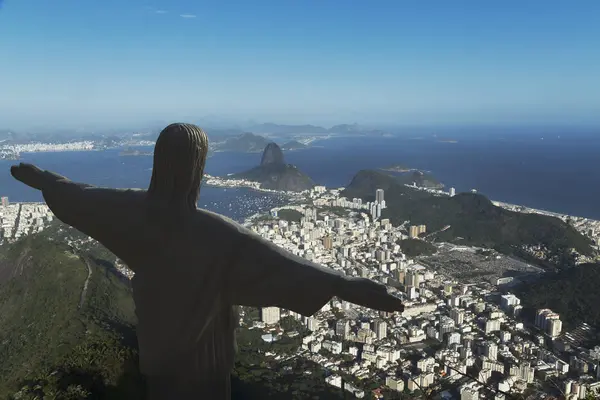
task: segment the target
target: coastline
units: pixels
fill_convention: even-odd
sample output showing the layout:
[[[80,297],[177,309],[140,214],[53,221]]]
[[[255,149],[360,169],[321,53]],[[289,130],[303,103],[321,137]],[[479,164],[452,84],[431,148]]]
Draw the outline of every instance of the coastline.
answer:
[[[566,223],[568,222],[573,228],[581,234],[592,239],[596,243],[600,243],[600,220],[596,220],[584,217],[564,214],[498,201],[490,200],[494,206],[500,207],[515,212],[526,214],[539,214],[557,218]],[[232,180],[206,175],[203,184],[210,187],[225,189],[234,189],[241,188],[268,195],[276,195],[284,197],[290,203],[277,208],[288,208],[296,202],[307,199],[307,191],[301,192],[287,192],[260,188],[260,183],[242,180]],[[257,218],[270,212],[272,209],[266,210],[266,209],[247,216],[243,220],[244,225],[250,224]],[[424,190],[439,196],[449,196],[449,193],[440,190],[428,189],[406,185],[416,190]],[[33,202],[29,201],[23,202],[15,201],[10,204],[31,205],[45,205],[45,202]],[[335,190],[339,188],[326,188],[326,190]]]
[[[291,197],[299,197],[302,192],[286,192],[260,188],[260,184],[255,182],[236,180],[230,180],[222,178],[205,175],[206,179],[205,184],[212,187],[223,188],[248,188],[256,191],[274,194],[287,195]],[[502,208],[521,213],[533,213],[545,215],[558,218],[562,220],[571,219],[584,220],[600,224],[600,220],[568,214],[563,214],[546,210],[538,209],[526,206],[503,202],[490,199],[493,205]],[[439,189],[434,189],[405,185],[415,190],[421,190],[428,191],[435,195],[443,195],[448,196],[450,194]],[[327,187],[327,190],[336,189]]]

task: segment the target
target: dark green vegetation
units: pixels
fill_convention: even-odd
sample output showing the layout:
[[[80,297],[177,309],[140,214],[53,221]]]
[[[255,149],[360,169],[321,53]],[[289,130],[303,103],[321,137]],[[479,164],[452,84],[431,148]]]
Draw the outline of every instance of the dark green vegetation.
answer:
[[[16,398],[29,400],[54,399],[60,400],[107,399],[142,399],[144,395],[144,382],[138,371],[134,307],[129,282],[113,269],[114,255],[94,242],[78,243],[77,255],[67,243],[84,239],[82,235],[57,223],[43,233],[27,237],[14,244],[0,247],[0,399]],[[238,334],[239,350],[232,383],[233,399],[343,398],[340,391],[326,385],[323,379],[325,371],[313,363],[296,359],[275,362],[263,354],[269,349],[289,355],[301,345],[301,337],[285,337],[273,344],[262,342],[260,331],[241,328]],[[301,331],[304,327],[296,321],[288,318],[283,320],[283,326],[289,330]],[[81,303],[82,295],[89,271],[88,264],[92,272]]]
[[[362,170],[356,174],[342,194],[348,198],[359,197],[366,201],[374,201],[375,189],[384,189],[387,208],[382,211],[382,218],[389,218],[396,226],[408,220],[412,225],[425,224],[429,233],[436,232],[449,225],[448,229],[435,235],[437,240],[497,249],[501,253],[522,256],[528,255],[523,250],[523,246],[540,246],[546,250],[545,266],[549,268],[570,266],[573,262],[571,248],[575,249],[582,254],[591,254],[593,250],[589,239],[579,233],[572,227],[557,218],[535,214],[525,214],[513,212],[495,206],[487,198],[479,194],[462,193],[453,197],[435,196],[424,191],[415,190],[402,185],[395,176],[380,171]]]
[[[333,206],[323,206],[325,207],[321,207],[321,211],[325,213],[327,212],[339,217],[346,217],[352,212],[348,209],[343,207]]]
[[[555,273],[547,274],[539,280],[520,287],[518,293],[525,306],[533,310],[543,308],[549,308],[560,314],[561,318],[568,328],[572,328],[582,321],[597,329],[600,328],[600,289],[600,264],[582,264],[577,267]]]
[[[408,167],[402,164],[397,164],[382,168],[379,170],[395,177],[399,183],[411,185],[415,184],[419,187],[434,189],[441,189],[445,186],[432,175],[416,169]]]
[[[260,165],[245,172],[235,174],[231,177],[235,179],[244,179],[260,183],[263,189],[300,192],[314,187],[315,183],[306,175],[293,165],[285,163],[283,153],[280,147],[276,144],[272,142],[265,147],[262,157]]]
[[[299,223],[304,214],[296,210],[292,209],[280,209],[277,214],[280,219],[290,222],[294,222]]]
[[[66,393],[103,393],[111,398],[132,398],[139,392],[134,327],[135,322],[134,305],[128,284],[104,264],[108,262],[96,257],[102,253],[86,252],[77,256],[65,242],[49,240],[51,232],[30,236],[10,246],[3,246],[0,255],[0,399],[22,387],[25,393],[32,391],[37,384],[45,394],[72,399]],[[88,264],[91,272],[85,294],[84,287],[89,272]]]
[[[270,351],[283,355],[284,359],[294,354],[302,344],[302,335],[291,338],[285,335],[277,341],[269,343],[261,340],[262,330],[240,328],[237,337],[239,351],[233,376],[238,380],[239,391],[244,391],[246,395],[239,398],[265,399],[344,399],[342,391],[329,386],[324,382],[325,372],[319,365],[307,360],[295,358],[286,361],[267,359],[263,354]],[[286,332],[295,331],[301,333],[307,332],[305,326],[291,317],[283,317],[280,324]],[[252,312],[247,316],[249,321],[258,318],[258,311],[253,309],[246,309]]]
[[[437,252],[436,247],[430,243],[423,240],[415,239],[406,239],[399,241],[399,244],[403,253],[407,256],[413,258],[419,256],[426,256],[431,255]]]

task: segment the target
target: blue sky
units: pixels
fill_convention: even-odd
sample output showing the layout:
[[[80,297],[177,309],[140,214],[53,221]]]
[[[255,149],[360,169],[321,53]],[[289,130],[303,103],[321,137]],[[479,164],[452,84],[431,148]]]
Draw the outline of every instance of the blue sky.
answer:
[[[0,127],[82,124],[114,125],[155,120],[193,119],[208,116],[288,123],[334,124],[339,122],[419,124],[524,123],[549,123],[588,124],[600,121],[600,1],[517,1],[319,0],[240,1],[158,0],[151,2],[136,0],[4,0],[0,13]]]

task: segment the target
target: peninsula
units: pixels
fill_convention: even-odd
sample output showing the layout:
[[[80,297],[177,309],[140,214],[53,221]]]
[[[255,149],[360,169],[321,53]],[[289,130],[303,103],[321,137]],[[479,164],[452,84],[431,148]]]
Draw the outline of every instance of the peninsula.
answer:
[[[296,140],[291,140],[281,146],[282,150],[286,151],[290,151],[304,149],[308,148],[309,146]]]
[[[423,171],[400,164],[395,164],[390,166],[378,169],[383,172],[388,173],[397,179],[400,183],[428,189],[443,189],[445,185],[440,182],[431,174]]]
[[[284,158],[281,148],[275,143],[271,142],[265,148],[262,157],[260,165],[242,173],[235,174],[230,176],[231,179],[242,179],[261,183],[260,188],[274,190],[299,192],[310,189],[316,185],[309,176],[303,173],[295,166],[290,164],[286,164]]]
[[[134,149],[129,148],[124,150],[119,153],[119,156],[152,156],[154,152],[146,152],[135,149]]]

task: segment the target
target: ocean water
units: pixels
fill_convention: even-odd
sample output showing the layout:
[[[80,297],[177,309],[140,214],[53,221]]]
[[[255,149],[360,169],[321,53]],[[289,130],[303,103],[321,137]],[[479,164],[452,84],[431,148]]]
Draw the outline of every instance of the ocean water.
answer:
[[[448,187],[454,186],[458,192],[475,189],[492,199],[568,214],[600,219],[600,135],[593,131],[569,133],[558,129],[521,132],[497,130],[485,135],[459,131],[445,134],[445,140],[432,136],[432,132],[422,132],[392,137],[340,137],[314,142],[312,148],[285,153],[286,161],[296,165],[320,184],[337,187],[346,186],[358,170],[383,167],[398,163],[429,171]],[[32,153],[23,155],[23,160],[60,173],[74,180],[110,187],[147,187],[152,161],[150,156],[120,157],[115,149],[98,152]],[[201,206],[239,219],[255,212],[281,204],[283,198],[245,189],[223,189],[204,187],[201,191]],[[207,161],[206,172],[212,175],[224,175],[245,170],[260,163],[261,154],[217,153]],[[2,160],[0,164],[0,194],[9,196],[12,201],[42,201],[40,194],[15,181],[10,175],[9,166],[15,162]]]
[[[22,154],[22,159],[16,162],[33,163],[41,168],[51,170],[78,182],[83,182],[106,187],[129,188],[147,188],[151,177],[152,157],[148,156],[119,156],[119,150],[109,150],[105,151],[36,153]],[[201,187],[199,206],[235,219],[241,220],[250,215],[284,204],[286,200],[285,196],[268,194],[244,188],[225,188]],[[0,195],[8,196],[10,201],[43,201],[41,193],[15,180],[10,174],[10,167],[16,161],[0,160]],[[224,165],[230,157],[218,160]]]

